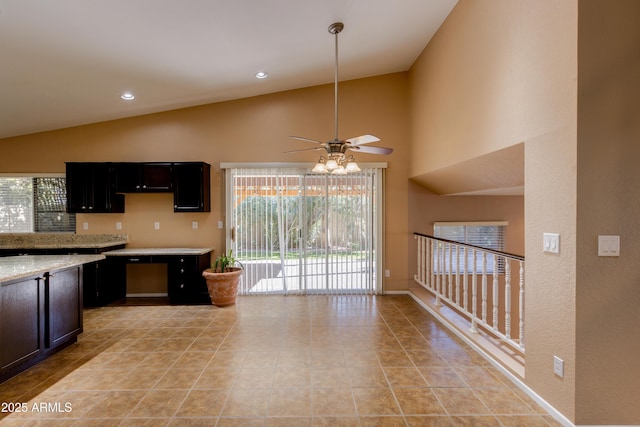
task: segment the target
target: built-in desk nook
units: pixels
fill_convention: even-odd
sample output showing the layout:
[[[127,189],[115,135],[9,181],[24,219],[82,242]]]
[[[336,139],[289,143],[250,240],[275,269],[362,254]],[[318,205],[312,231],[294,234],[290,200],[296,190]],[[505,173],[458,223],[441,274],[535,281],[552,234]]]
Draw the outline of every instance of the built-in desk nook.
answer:
[[[118,286],[118,294],[123,299],[127,294],[127,266],[134,264],[165,264],[167,273],[167,287],[166,291],[170,304],[210,304],[206,283],[202,276],[202,271],[210,267],[213,248],[127,248],[104,252],[107,267],[110,271],[111,280]]]

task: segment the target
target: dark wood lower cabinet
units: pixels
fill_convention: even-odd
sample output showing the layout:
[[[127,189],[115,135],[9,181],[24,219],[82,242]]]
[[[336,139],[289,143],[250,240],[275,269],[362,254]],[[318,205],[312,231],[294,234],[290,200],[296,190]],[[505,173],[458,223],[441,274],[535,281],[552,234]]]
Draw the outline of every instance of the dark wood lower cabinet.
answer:
[[[42,305],[44,293],[44,278],[40,276],[35,276],[27,279],[0,284],[0,379],[3,373],[12,371],[20,365],[29,361],[42,353],[44,349],[44,345],[42,337],[44,311]]]
[[[0,382],[24,370],[66,346],[77,341],[77,335],[82,332],[83,323],[82,312],[82,267],[78,266],[18,280],[0,283]]]
[[[82,268],[72,268],[53,273],[47,274],[45,293],[45,318],[48,323],[45,328],[46,334],[45,340],[47,348],[54,348],[65,343],[82,332],[83,309],[82,300],[83,289],[82,284]]]

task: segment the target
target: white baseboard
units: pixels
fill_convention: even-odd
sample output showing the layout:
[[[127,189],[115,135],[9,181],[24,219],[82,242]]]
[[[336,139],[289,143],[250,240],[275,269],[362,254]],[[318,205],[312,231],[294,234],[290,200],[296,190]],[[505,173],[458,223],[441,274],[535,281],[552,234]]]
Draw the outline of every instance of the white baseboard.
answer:
[[[418,297],[408,290],[403,290],[399,291],[385,291],[384,295],[408,295],[422,307],[432,315],[444,326],[465,342],[479,354],[501,372],[519,388],[547,411],[549,415],[564,426],[569,427],[576,427],[573,423],[536,393],[518,378],[491,357],[480,347],[455,328],[449,325],[447,321],[438,313],[433,310]]]

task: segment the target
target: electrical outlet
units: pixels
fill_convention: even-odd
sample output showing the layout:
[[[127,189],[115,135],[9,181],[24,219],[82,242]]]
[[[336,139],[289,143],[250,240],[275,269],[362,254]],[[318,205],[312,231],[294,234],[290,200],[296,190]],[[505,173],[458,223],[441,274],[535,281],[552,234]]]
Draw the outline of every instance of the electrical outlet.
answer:
[[[83,230],[88,230],[89,228],[89,223],[87,222],[83,222]]]
[[[122,222],[116,222],[116,230],[121,230],[122,228]]]
[[[198,221],[192,221],[192,229],[198,229]]]
[[[154,222],[154,228],[155,230],[159,230],[160,228],[160,222]]]
[[[563,360],[556,356],[554,356],[553,362],[554,360],[553,366],[554,374],[560,376],[558,377],[563,377],[564,375],[564,364]]]
[[[385,277],[389,278],[391,274],[389,269],[386,269],[385,272]]]
[[[223,229],[224,226],[223,221],[219,220],[218,223],[218,229]]]

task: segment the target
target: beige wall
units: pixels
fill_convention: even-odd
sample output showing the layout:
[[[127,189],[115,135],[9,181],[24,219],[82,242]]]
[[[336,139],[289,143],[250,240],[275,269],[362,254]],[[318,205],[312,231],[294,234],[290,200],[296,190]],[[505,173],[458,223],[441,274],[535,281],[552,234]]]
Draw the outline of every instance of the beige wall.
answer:
[[[526,383],[537,393],[570,419],[575,419],[576,381],[575,377],[576,257],[576,142],[577,0],[489,0],[485,1],[461,0],[410,71],[411,97],[411,136],[409,174],[411,178],[442,177],[438,171],[524,142],[524,253],[526,257]],[[562,253],[558,256],[549,256],[542,253],[542,232],[561,233]],[[555,377],[552,370],[553,354],[565,359],[565,378]]]
[[[204,161],[212,164],[212,207],[210,213],[173,213],[171,194],[125,195],[126,214],[78,214],[78,233],[114,233],[116,221],[122,222],[124,232],[130,236],[131,247],[158,246],[213,246],[219,254],[224,247],[224,231],[217,228],[217,220],[224,220],[223,188],[220,162],[316,162],[317,152],[308,152],[284,155],[284,151],[309,147],[304,143],[288,139],[289,134],[324,140],[333,139],[333,85],[323,85],[309,88],[125,119],[0,140],[0,172],[63,172],[65,161]],[[356,154],[357,160],[363,162],[387,161],[385,212],[385,267],[392,270],[392,277],[385,280],[385,289],[406,288],[407,226],[407,198],[408,82],[406,72],[340,83],[340,137],[345,138],[368,133],[378,136],[382,141],[376,145],[395,148],[391,156]],[[200,222],[198,230],[191,230],[193,220]],[[89,231],[82,230],[82,222],[89,222]],[[160,221],[160,230],[153,230],[153,224]]]
[[[638,195],[640,148],[640,3],[635,0],[604,2],[597,0],[581,0],[579,4],[578,45],[579,70],[578,77],[577,259],[576,394],[576,422],[582,424],[640,424],[640,316],[638,309],[640,302],[640,199]],[[597,235],[611,235],[621,237],[620,258],[597,257]]]

